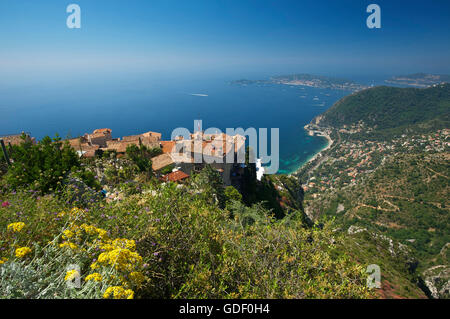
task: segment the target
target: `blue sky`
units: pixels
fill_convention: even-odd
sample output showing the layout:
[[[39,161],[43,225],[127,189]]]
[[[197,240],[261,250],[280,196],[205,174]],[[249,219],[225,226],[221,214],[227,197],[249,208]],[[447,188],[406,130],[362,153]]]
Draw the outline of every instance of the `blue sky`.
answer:
[[[56,0],[0,0],[0,73],[21,76],[43,73],[86,72],[137,71],[148,72],[232,72],[243,75],[300,72],[323,74],[399,74],[415,72],[450,73],[450,0],[411,1],[393,0],[386,1],[330,0],[285,1],[251,0],[75,0],[70,1]],[[71,2],[81,6],[82,29],[76,30],[66,28],[66,8]],[[382,29],[368,29],[366,25],[366,8],[371,2],[381,6]]]

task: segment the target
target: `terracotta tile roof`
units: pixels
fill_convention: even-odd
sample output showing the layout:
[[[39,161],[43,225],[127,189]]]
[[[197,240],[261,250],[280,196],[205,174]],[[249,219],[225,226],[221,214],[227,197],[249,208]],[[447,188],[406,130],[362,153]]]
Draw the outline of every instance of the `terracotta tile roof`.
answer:
[[[141,143],[145,146],[149,148],[160,148],[159,140],[158,139],[154,137],[150,137],[142,136],[141,139]]]
[[[148,137],[157,139],[159,142],[160,138],[161,140],[162,134],[157,132],[153,132],[149,131],[150,132],[146,132],[142,134],[144,137]]]
[[[95,157],[96,151],[94,150],[90,150],[86,151],[86,152],[82,154],[82,157],[86,158],[90,158]]]
[[[138,141],[137,143],[125,141],[106,141],[107,145],[106,150],[112,151],[116,151],[118,153],[125,153],[128,146],[129,145],[139,145]]]
[[[1,140],[2,138],[6,146],[8,146],[9,142],[12,145],[19,145],[23,143],[22,137],[21,139],[22,134],[18,134],[16,135],[12,135],[8,136],[0,137]],[[35,138],[30,137],[27,133],[26,136],[27,140],[31,140],[34,144],[35,142]]]
[[[130,136],[124,136],[122,139],[122,141],[139,141],[139,138],[142,136],[140,135],[134,135]]]
[[[158,137],[142,134],[138,135],[128,136],[124,136],[121,140],[129,142],[134,142],[134,144],[138,145],[141,143],[146,146],[150,148],[159,147],[159,139]]]
[[[107,128],[103,128],[101,129],[97,129],[93,131],[93,134],[101,133],[103,134],[107,133],[111,133],[112,131],[111,129]]]
[[[224,133],[214,134],[204,134],[201,132],[197,132],[192,134],[191,135],[191,140],[177,141],[177,146],[178,150],[182,151],[182,147],[185,147],[187,150],[190,146],[190,151],[196,153],[201,152],[205,155],[216,156],[224,156],[233,150],[237,153],[240,148],[245,147],[245,143],[246,137],[239,135],[231,136]],[[202,140],[202,149],[194,149],[194,140]],[[198,143],[196,146],[198,147]]]
[[[85,143],[82,143],[81,146],[82,150],[97,150],[101,147],[98,145],[93,145]]]
[[[80,150],[81,145],[83,144],[87,144],[88,141],[87,140],[85,137],[78,137],[80,138],[75,138],[67,140],[69,142],[70,146],[76,150]]]
[[[174,161],[170,155],[168,154],[162,154],[158,156],[152,158],[152,169],[156,171],[161,169],[165,167],[174,163]]]
[[[161,143],[163,153],[171,153],[176,143],[175,141],[160,141],[160,145]]]
[[[94,138],[102,138],[106,136],[108,134],[104,132],[95,132],[97,133],[93,133],[88,135],[91,139]]]
[[[193,153],[201,153],[207,156],[221,157],[225,157],[228,153],[237,150],[245,144],[240,142],[236,143],[233,142],[234,139],[231,139],[231,143],[229,138],[223,139],[219,138],[219,139],[197,142],[196,144],[194,140],[188,140],[172,141],[172,143],[165,142],[161,142],[163,149],[163,153],[169,153],[173,156],[178,157],[180,153],[181,155],[185,154],[189,156]]]
[[[203,142],[202,148],[203,146],[202,152],[204,155],[219,156],[224,156],[231,151],[233,151],[234,147],[233,143],[231,143],[225,139],[226,140],[219,139],[208,142]]]
[[[165,181],[169,181],[176,182],[189,178],[189,175],[179,170],[178,171],[172,172],[168,174],[163,176],[163,178]]]
[[[181,153],[180,154],[172,153],[170,155],[174,163],[193,163],[194,161],[194,159],[189,155]]]

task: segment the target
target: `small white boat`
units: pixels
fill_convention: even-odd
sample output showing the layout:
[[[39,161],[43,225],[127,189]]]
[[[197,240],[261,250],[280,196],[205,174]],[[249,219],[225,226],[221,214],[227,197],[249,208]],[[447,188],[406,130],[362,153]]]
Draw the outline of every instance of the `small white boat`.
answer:
[[[194,96],[205,97],[209,97],[208,96],[207,94],[202,94],[192,93],[189,95]]]

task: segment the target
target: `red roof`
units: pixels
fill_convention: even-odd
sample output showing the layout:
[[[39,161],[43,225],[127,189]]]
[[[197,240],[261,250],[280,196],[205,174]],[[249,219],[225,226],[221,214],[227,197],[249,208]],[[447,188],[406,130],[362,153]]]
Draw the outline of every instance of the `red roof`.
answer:
[[[101,129],[97,129],[93,131],[93,134],[102,133],[111,133],[112,131],[111,129],[107,128],[103,128]]]
[[[161,143],[163,153],[171,153],[174,147],[176,142],[174,141],[160,141],[160,145]]]
[[[178,170],[179,171],[172,172],[164,176],[163,177],[164,180],[169,181],[175,182],[180,181],[184,179],[189,178],[189,175],[183,172]]]

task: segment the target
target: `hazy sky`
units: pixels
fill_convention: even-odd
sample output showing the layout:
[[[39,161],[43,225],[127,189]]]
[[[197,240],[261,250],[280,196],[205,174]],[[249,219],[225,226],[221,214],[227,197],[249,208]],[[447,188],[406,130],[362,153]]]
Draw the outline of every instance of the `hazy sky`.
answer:
[[[409,1],[395,0],[338,0],[291,1],[277,0],[176,0],[74,0],[70,1],[56,0],[0,0],[0,73],[18,76],[58,72],[102,72],[135,70],[164,72],[175,71],[214,71],[250,73],[261,71],[269,73],[304,72],[327,74],[363,74],[367,73],[390,74],[417,72],[450,73],[450,0]],[[371,2],[381,6],[382,29],[368,29],[366,25],[366,8]],[[68,29],[66,8],[71,2],[81,6],[81,29]]]

